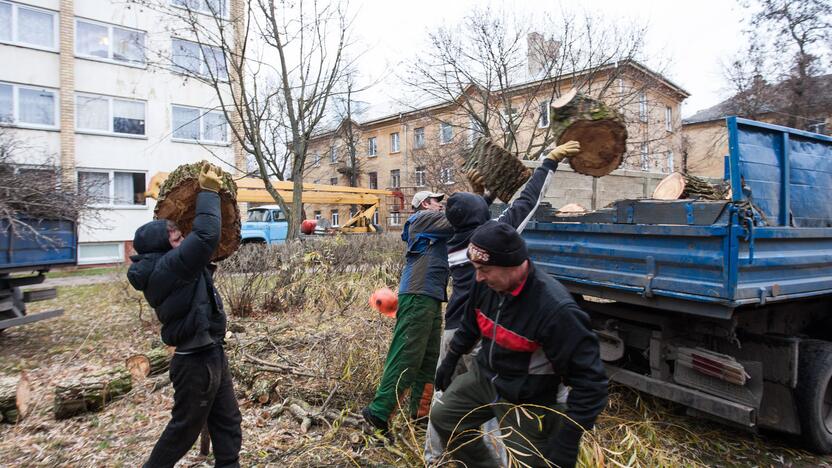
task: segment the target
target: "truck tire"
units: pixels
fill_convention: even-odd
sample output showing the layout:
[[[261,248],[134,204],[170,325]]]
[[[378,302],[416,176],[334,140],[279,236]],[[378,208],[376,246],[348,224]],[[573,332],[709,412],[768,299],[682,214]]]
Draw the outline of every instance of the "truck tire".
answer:
[[[801,428],[801,436],[811,450],[821,454],[827,454],[832,453],[832,343],[819,340],[803,340],[800,344],[800,350],[798,376],[798,382],[795,393]]]

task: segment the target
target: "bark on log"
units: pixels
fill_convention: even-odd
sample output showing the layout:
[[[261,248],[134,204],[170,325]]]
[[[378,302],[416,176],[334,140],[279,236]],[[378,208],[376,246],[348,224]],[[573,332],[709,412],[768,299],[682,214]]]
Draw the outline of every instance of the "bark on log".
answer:
[[[58,384],[55,389],[54,414],[56,419],[65,419],[86,412],[97,412],[102,410],[106,404],[128,393],[132,388],[132,375],[124,366],[118,366],[111,369],[76,378],[69,379]]]
[[[463,169],[466,174],[481,174],[484,178],[484,185],[491,193],[504,202],[508,203],[515,193],[531,176],[532,170],[521,163],[517,156],[493,142],[487,138],[479,138],[475,144],[471,154],[464,164]]]
[[[29,408],[30,390],[30,386],[28,378],[25,373],[21,373],[18,377],[0,377],[0,422],[14,424],[18,422],[27,415]]]
[[[251,388],[251,399],[263,405],[269,403],[271,397],[271,393],[276,384],[276,380],[263,376],[257,376]]]
[[[162,185],[154,212],[154,219],[166,219],[175,221],[185,235],[190,233],[195,215],[195,204],[197,195],[201,190],[198,181],[198,176],[205,161],[181,165],[171,173]],[[240,232],[241,225],[239,208],[236,202],[237,187],[230,174],[224,173],[222,180],[222,187],[219,193],[221,201],[222,223],[220,242],[212,257],[213,261],[221,261],[235,252],[239,246],[241,241]]]
[[[125,363],[126,367],[136,380],[141,380],[149,376],[161,374],[169,369],[172,356],[166,348],[156,348],[145,354],[140,354],[129,357]]]
[[[620,166],[626,149],[627,131],[623,116],[602,102],[581,94],[573,89],[551,104],[550,129],[559,145],[573,139],[581,144],[581,152],[568,159],[572,169],[582,174],[598,177],[607,175]]]
[[[730,192],[728,185],[714,185],[703,179],[695,176],[678,172],[674,172],[660,181],[653,193],[652,198],[659,200],[673,200],[685,198],[691,199],[712,200],[721,200],[726,199]]]

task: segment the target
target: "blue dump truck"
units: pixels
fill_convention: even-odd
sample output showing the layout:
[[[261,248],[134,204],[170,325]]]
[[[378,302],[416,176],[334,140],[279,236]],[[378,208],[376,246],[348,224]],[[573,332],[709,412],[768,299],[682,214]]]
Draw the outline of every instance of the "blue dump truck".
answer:
[[[46,272],[52,267],[76,265],[77,256],[77,231],[75,222],[64,220],[44,220],[20,219],[21,223],[14,226],[6,220],[0,220],[0,331],[10,327],[55,317],[63,313],[62,309],[26,315],[26,303],[55,298],[56,294],[55,288],[22,291],[21,287],[40,284],[44,281]]]
[[[725,182],[730,185],[730,200],[715,201],[673,200],[622,200],[604,209],[582,215],[559,216],[551,210],[541,210],[523,233],[535,262],[567,287],[589,314],[599,337],[608,376],[613,381],[686,406],[690,412],[752,430],[763,428],[799,435],[809,447],[820,453],[832,453],[832,137],[731,117],[726,120],[729,145]]]

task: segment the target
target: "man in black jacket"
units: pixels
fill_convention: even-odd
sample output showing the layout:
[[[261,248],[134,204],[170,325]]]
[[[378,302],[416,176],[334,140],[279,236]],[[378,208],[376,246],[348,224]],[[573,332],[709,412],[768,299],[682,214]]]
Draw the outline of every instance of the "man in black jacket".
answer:
[[[206,422],[214,448],[216,467],[239,467],[239,452],[241,445],[241,417],[229,372],[227,359],[222,347],[226,326],[226,318],[220,297],[215,288],[209,267],[211,257],[219,242],[221,229],[221,213],[218,193],[221,183],[222,171],[206,163],[198,177],[202,190],[197,196],[194,222],[191,233],[184,237],[174,223],[164,220],[151,221],[136,230],[133,246],[136,251],[127,275],[132,286],[142,292],[162,323],[161,336],[164,344],[177,347],[170,366],[170,376],[174,389],[174,404],[170,420],[146,463],[145,468],[172,467],[192,447]]]
[[[437,372],[435,386],[444,393],[431,410],[430,421],[454,458],[470,468],[496,466],[496,462],[484,447],[479,429],[480,424],[496,416],[504,436],[504,442],[521,461],[531,466],[547,466],[547,461],[561,467],[574,467],[582,434],[591,428],[607,401],[607,381],[601,361],[597,336],[592,332],[587,314],[581,310],[564,287],[534,265],[529,258],[524,240],[510,225],[490,221],[477,229],[471,237],[467,255],[476,270],[476,283],[466,304],[462,321]],[[482,347],[472,368],[454,380],[453,375],[459,358],[469,352],[481,339]],[[561,382],[571,387],[565,408],[557,403],[557,389]]]

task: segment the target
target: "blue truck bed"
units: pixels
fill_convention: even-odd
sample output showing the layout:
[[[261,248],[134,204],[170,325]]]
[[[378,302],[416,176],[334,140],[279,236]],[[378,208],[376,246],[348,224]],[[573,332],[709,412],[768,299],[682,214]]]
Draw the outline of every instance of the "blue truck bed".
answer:
[[[37,231],[37,235],[25,228],[19,228],[13,233],[10,228],[8,221],[0,220],[0,273],[24,270],[39,270],[61,265],[75,265],[77,255],[77,240],[76,225],[73,221],[61,220],[27,220],[26,222]]]
[[[729,146],[726,180],[730,182],[732,198],[723,202],[704,202],[685,200],[667,202],[641,201],[623,201],[604,221],[588,216],[586,221],[576,220],[538,219],[528,225],[523,234],[535,262],[566,285],[571,291],[664,309],[727,319],[735,308],[832,293],[832,184],[832,138],[815,134],[733,117],[727,119]]]

